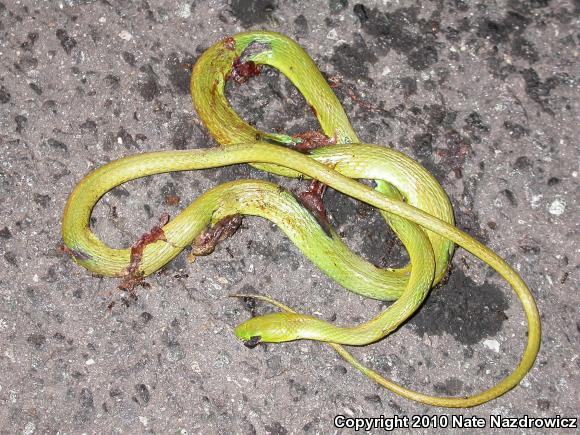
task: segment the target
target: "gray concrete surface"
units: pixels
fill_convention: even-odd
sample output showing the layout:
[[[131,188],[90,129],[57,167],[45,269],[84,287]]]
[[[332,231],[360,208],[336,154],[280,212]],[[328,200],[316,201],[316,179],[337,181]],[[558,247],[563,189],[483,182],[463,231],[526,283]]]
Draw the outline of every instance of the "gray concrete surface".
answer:
[[[333,416],[377,417],[381,415],[579,416],[580,333],[578,271],[579,71],[579,2],[551,0],[507,1],[381,1],[323,0],[310,2],[271,0],[247,1],[1,0],[0,13],[0,433],[333,433]],[[202,51],[220,38],[247,29],[272,29],[296,38],[309,52],[326,75],[342,77],[336,91],[362,140],[394,147],[415,157],[437,176],[453,200],[459,226],[479,238],[514,265],[534,291],[543,318],[543,347],[533,370],[514,391],[477,409],[452,411],[424,406],[395,396],[357,373],[323,344],[303,342],[246,349],[233,335],[232,328],[255,312],[269,311],[262,303],[253,308],[226,296],[240,290],[258,291],[276,297],[301,310],[348,323],[361,322],[385,306],[347,293],[307,262],[274,226],[260,219],[245,219],[243,228],[212,255],[187,265],[184,254],[149,279],[150,289],[138,289],[138,300],[123,302],[115,280],[92,276],[58,251],[60,220],[67,195],[87,171],[108,161],[142,151],[213,146],[193,109],[188,93],[189,68]],[[353,350],[364,362],[406,385],[428,393],[469,395],[495,383],[518,362],[527,333],[520,306],[508,287],[487,268],[459,250],[449,284],[434,291],[421,311],[394,335],[373,346]],[[198,194],[227,179],[266,176],[246,166],[154,177],[130,183],[107,194],[95,210],[93,224],[99,236],[115,246],[128,246],[156,223],[164,210],[174,215]],[[262,128],[296,133],[317,127],[314,118],[293,87],[275,71],[267,71],[244,86],[230,86],[230,101],[245,118]],[[391,264],[405,256],[375,211],[330,191],[325,202],[352,248],[378,264]]]

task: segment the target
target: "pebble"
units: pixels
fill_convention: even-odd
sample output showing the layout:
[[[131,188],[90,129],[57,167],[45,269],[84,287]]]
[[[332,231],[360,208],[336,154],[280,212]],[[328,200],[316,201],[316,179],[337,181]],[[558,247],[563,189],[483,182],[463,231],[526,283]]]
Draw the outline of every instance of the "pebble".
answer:
[[[36,426],[34,422],[28,422],[25,427],[22,433],[24,434],[22,435],[30,435],[34,433],[36,429]]]
[[[548,210],[550,214],[558,216],[563,214],[565,210],[566,206],[566,202],[562,199],[560,198],[556,198],[550,205]]]
[[[542,194],[536,194],[538,195],[533,195],[531,201],[531,206],[532,208],[536,208],[538,207],[543,196]]]
[[[125,30],[122,30],[118,35],[120,38],[126,41],[128,41],[132,40],[133,37],[131,33]]]
[[[189,3],[182,3],[178,9],[177,14],[180,17],[185,19],[190,17],[191,15],[191,7]]]
[[[500,347],[500,343],[496,340],[492,340],[488,339],[484,341],[483,340],[483,345],[488,348],[492,350],[497,353],[499,353]]]

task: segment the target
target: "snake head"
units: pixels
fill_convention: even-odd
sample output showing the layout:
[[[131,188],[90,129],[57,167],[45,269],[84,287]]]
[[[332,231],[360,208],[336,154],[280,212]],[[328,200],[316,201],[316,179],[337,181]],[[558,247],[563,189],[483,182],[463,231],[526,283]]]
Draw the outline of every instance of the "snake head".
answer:
[[[237,326],[234,331],[235,335],[242,340],[247,347],[255,347],[259,342],[276,343],[290,341],[300,338],[297,333],[294,322],[292,320],[292,315],[288,313],[274,313],[266,315],[254,317]]]

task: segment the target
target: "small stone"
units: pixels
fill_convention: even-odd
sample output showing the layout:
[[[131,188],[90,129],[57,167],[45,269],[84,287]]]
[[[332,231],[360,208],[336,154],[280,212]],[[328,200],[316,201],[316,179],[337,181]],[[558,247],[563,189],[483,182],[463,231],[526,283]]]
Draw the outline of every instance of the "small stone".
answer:
[[[180,5],[177,11],[177,15],[182,18],[186,19],[190,17],[191,15],[191,6],[189,3],[185,2]]]
[[[153,316],[148,312],[145,312],[141,313],[140,317],[143,323],[148,323],[152,320]]]
[[[132,66],[135,66],[136,62],[136,60],[135,55],[129,52],[125,51],[122,54],[122,56],[125,62]]]
[[[548,210],[550,214],[557,216],[562,215],[565,211],[566,206],[566,202],[562,199],[560,198],[556,198],[550,205]]]
[[[34,202],[41,206],[43,208],[47,208],[49,203],[50,205],[50,195],[43,195],[39,193],[35,193],[33,197]]]
[[[25,427],[22,433],[24,434],[22,435],[30,435],[34,433],[36,429],[36,426],[34,422],[28,422]]]
[[[294,25],[297,33],[300,34],[306,34],[308,31],[308,24],[307,20],[305,16],[301,14],[294,20]]]
[[[56,31],[56,35],[66,53],[70,55],[73,49],[76,47],[77,43],[75,39],[68,34],[66,30],[62,29],[57,29]]]
[[[230,365],[232,359],[230,354],[228,352],[224,351],[220,351],[217,356],[216,358],[213,366],[216,368],[222,368],[227,366]]]
[[[488,348],[492,350],[497,353],[499,353],[500,347],[500,343],[496,340],[492,340],[488,339],[483,341],[483,345]]]
[[[0,102],[1,104],[5,104],[9,102],[11,98],[11,96],[7,89],[3,86],[0,86]]]
[[[66,152],[68,152],[68,147],[62,142],[53,138],[49,138],[43,143],[50,147],[54,149]]]
[[[34,83],[29,83],[29,87],[38,95],[42,95],[43,91],[41,87],[38,85]]]
[[[37,333],[35,333],[28,336],[27,341],[36,348],[39,349],[46,343],[46,338],[43,334]]]
[[[525,156],[521,156],[519,157],[518,157],[513,165],[514,169],[522,171],[526,169],[533,167],[533,163],[529,157]]]
[[[9,239],[13,236],[12,235],[8,227],[6,226],[2,229],[0,229],[0,238]]]
[[[96,122],[90,119],[87,119],[86,121],[81,124],[80,125],[80,129],[86,131],[96,132],[97,128],[97,126]]]
[[[339,12],[345,9],[348,5],[348,0],[329,0],[329,7],[330,11],[334,14]]]
[[[536,195],[532,195],[532,197],[530,203],[532,208],[536,208],[538,207],[543,196],[542,194],[538,194]]]
[[[135,390],[140,400],[139,401],[141,404],[146,405],[149,403],[151,395],[150,394],[149,388],[144,384],[139,384],[135,385]]]
[[[120,38],[126,41],[131,41],[133,37],[131,33],[125,30],[123,30],[118,34],[119,38]]]

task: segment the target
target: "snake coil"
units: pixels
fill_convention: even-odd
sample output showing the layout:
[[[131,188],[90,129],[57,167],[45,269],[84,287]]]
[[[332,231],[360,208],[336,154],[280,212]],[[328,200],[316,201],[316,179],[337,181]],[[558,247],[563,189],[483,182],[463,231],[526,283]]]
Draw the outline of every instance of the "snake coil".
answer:
[[[366,297],[395,301],[389,308],[371,320],[352,327],[339,326],[311,316],[299,314],[287,306],[268,297],[249,295],[273,304],[283,311],[249,319],[235,329],[236,335],[248,344],[309,339],[327,342],[351,365],[379,384],[404,397],[427,404],[448,407],[471,407],[490,401],[515,387],[532,367],[540,346],[541,335],[539,314],[532,293],[516,272],[490,249],[455,227],[449,199],[435,178],[416,162],[395,150],[375,145],[361,144],[337,98],[311,59],[298,44],[281,34],[262,31],[237,34],[216,43],[199,58],[193,69],[191,81],[191,95],[198,115],[221,146],[216,148],[144,153],[113,161],[92,171],[75,187],[66,204],[62,225],[63,240],[74,261],[94,273],[137,280],[158,270],[194,241],[209,234],[222,238],[227,225],[240,215],[262,216],[277,224],[308,258],[330,277],[348,289]],[[399,326],[417,310],[429,292],[446,274],[456,243],[495,269],[512,287],[521,302],[528,324],[527,344],[518,366],[506,377],[490,389],[469,397],[436,397],[412,391],[389,380],[357,361],[342,345],[364,345],[381,339]],[[248,162],[260,169],[284,176],[310,178],[379,209],[409,253],[410,264],[400,269],[380,269],[351,252],[331,226],[288,191],[266,181],[240,180],[220,185],[204,193],[173,219],[155,228],[129,249],[113,249],[102,242],[90,231],[89,222],[93,207],[104,194],[114,187],[133,179],[166,172],[211,168]],[[326,137],[322,144],[305,154],[292,149],[310,144],[306,135],[293,136],[263,132],[249,125],[236,114],[225,97],[225,84],[229,79],[241,83],[260,72],[261,65],[273,66],[287,76],[303,95],[315,114]],[[375,190],[361,183],[356,179],[373,179]]]

